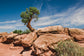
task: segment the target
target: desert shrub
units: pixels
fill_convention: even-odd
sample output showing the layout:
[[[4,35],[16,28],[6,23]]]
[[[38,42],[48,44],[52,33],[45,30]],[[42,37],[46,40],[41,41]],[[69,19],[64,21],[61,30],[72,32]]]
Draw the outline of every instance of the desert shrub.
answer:
[[[27,34],[31,32],[30,30],[26,29],[27,30],[23,31],[23,34]]]
[[[81,47],[72,41],[62,41],[64,42],[59,42],[56,48],[55,47],[56,53],[57,55],[55,56],[84,56],[84,48]]]
[[[14,30],[13,33],[22,34],[27,34],[31,32],[30,30],[26,29],[25,31],[19,30]]]
[[[14,30],[13,33],[22,34],[23,31],[21,30]]]

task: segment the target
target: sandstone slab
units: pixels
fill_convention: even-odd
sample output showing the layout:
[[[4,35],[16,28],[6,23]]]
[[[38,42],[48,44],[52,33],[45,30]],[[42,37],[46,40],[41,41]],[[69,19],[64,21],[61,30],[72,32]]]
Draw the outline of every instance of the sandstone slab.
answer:
[[[40,36],[39,35],[39,39],[38,37],[35,42],[34,41],[33,45],[35,49],[36,54],[40,54],[44,52],[45,51],[49,51],[49,50],[54,48],[53,44],[55,44],[59,42],[59,41],[63,41],[69,39],[71,39],[71,37],[67,35],[63,34],[45,34]],[[51,47],[51,45],[52,45],[52,46]]]
[[[37,38],[36,32],[32,32],[30,33],[26,36],[27,37],[21,40],[23,46],[26,47],[30,47],[32,44]]]

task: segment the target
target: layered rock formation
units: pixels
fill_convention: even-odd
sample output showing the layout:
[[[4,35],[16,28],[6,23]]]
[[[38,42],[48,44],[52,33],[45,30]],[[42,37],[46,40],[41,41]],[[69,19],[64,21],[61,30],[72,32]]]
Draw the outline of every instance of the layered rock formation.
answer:
[[[2,48],[1,46],[0,49],[1,50],[2,50],[1,52],[0,50],[0,56],[20,56],[18,55],[23,56],[51,56],[49,55],[54,56],[55,56],[56,52],[55,54],[54,49],[58,42],[66,40],[72,40],[76,42],[82,47],[84,47],[84,30],[83,29],[69,28],[64,28],[61,26],[48,26],[50,27],[41,28],[37,30],[35,30],[35,31],[28,34],[19,35],[17,34],[11,33],[9,34],[5,32],[4,33],[0,33],[0,45],[4,46],[6,46]],[[8,46],[7,50],[9,50],[6,52],[9,52],[12,54],[7,53],[3,54],[4,51],[5,53],[5,50],[3,50],[2,49],[6,47],[7,44]],[[11,49],[15,49],[16,50],[11,50]],[[15,51],[13,52],[10,51]],[[10,45],[11,43],[11,47]]]

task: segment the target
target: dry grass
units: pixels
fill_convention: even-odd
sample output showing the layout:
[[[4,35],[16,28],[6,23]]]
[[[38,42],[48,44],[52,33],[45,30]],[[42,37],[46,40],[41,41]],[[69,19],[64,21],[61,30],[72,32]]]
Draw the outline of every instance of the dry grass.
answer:
[[[55,56],[84,56],[84,48],[81,47],[72,41],[62,41],[64,42],[59,42],[57,47],[55,48],[56,52],[57,55]]]

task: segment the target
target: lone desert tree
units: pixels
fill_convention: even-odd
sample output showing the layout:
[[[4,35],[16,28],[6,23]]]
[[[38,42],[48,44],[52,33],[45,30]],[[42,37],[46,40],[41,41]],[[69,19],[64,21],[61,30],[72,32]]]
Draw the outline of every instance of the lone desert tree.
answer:
[[[31,27],[31,24],[30,24],[33,18],[34,20],[36,18],[35,22],[37,19],[38,21],[38,15],[40,14],[38,9],[35,7],[31,7],[29,8],[30,9],[26,8],[26,11],[22,12],[20,16],[21,16],[22,20],[22,21],[24,24],[25,25],[29,28],[29,30],[33,32],[35,29]]]

